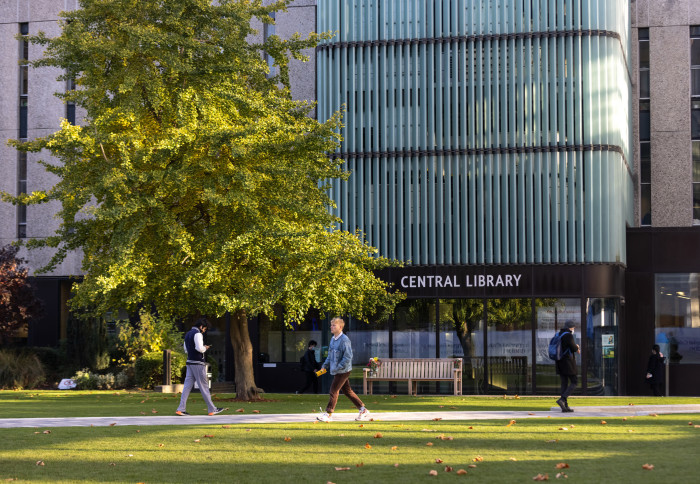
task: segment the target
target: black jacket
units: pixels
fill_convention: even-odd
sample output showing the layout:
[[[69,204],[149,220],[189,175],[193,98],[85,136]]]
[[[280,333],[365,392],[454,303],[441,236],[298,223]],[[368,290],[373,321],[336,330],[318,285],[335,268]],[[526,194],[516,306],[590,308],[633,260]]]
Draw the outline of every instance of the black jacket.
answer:
[[[320,365],[315,358],[315,350],[307,349],[304,355],[302,365],[302,371],[313,372],[319,369]]]
[[[564,328],[559,331],[563,335],[561,341],[562,354],[568,349],[569,350],[562,358],[556,362],[557,373],[561,375],[577,375],[577,368],[575,356],[578,350],[578,345],[576,344],[575,337],[568,328]]]
[[[652,353],[649,358],[647,368],[647,373],[651,373],[652,377],[645,380],[650,384],[663,383],[665,374],[664,376],[665,371],[664,364],[664,358],[658,354]]]

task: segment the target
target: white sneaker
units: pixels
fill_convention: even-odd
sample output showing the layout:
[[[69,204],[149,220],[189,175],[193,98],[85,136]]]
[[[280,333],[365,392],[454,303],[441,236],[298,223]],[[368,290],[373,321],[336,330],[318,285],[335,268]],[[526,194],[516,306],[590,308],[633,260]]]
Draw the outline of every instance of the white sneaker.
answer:
[[[365,408],[366,409],[361,410],[358,415],[355,419],[356,421],[369,420],[370,411]]]
[[[315,418],[319,421],[325,422],[329,422],[332,421],[332,415],[326,412],[322,412]]]

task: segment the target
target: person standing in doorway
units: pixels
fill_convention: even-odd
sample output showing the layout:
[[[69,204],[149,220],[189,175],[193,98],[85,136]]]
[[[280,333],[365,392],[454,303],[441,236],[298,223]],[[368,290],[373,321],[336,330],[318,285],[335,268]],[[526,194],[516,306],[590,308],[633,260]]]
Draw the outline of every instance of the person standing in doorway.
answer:
[[[562,410],[562,412],[571,412],[575,411],[568,406],[568,398],[577,386],[578,381],[577,376],[576,353],[580,353],[580,348],[574,337],[575,323],[571,320],[567,322],[565,327],[560,330],[561,338],[561,350],[562,358],[556,361],[556,369],[561,381],[561,396],[556,402]]]
[[[313,386],[313,393],[318,394],[318,378],[315,372],[320,368],[320,364],[316,361],[315,354],[315,349],[318,343],[314,340],[310,340],[306,351],[301,361],[301,370],[304,372],[306,380],[304,386],[295,393],[298,394],[302,394]]]
[[[646,379],[652,390],[654,396],[663,396],[662,387],[664,382],[665,372],[664,357],[660,350],[660,346],[655,344],[652,348],[652,353],[649,358],[647,368]]]
[[[216,407],[213,403],[209,391],[207,375],[207,366],[205,353],[210,347],[209,345],[205,346],[203,340],[203,336],[208,330],[209,324],[206,318],[201,318],[196,321],[194,326],[185,334],[184,343],[185,351],[187,355],[186,368],[186,375],[182,394],[179,406],[175,413],[181,416],[186,416],[190,414],[186,411],[187,401],[190,393],[195,383],[196,382],[202,396],[208,408],[208,415],[212,416],[220,413],[228,409]]]
[[[330,422],[341,390],[358,409],[359,413],[355,420],[368,420],[370,412],[365,407],[363,403],[352,389],[348,380],[352,368],[351,364],[353,355],[350,339],[342,332],[345,324],[344,320],[340,318],[333,318],[330,323],[330,330],[333,336],[331,339],[329,346],[328,356],[322,365],[322,369],[329,370],[333,378],[329,394],[329,400],[325,412],[321,412],[317,417],[317,421]]]

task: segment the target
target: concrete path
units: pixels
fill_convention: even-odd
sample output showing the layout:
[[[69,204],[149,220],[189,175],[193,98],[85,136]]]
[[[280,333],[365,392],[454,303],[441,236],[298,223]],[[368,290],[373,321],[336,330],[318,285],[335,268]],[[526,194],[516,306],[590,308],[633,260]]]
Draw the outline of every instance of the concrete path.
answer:
[[[10,418],[0,419],[0,428],[35,428],[109,426],[113,425],[126,426],[191,425],[244,425],[278,423],[306,423],[315,421],[315,414],[252,414],[232,413],[228,412],[214,416],[196,415],[183,417],[177,416],[92,417],[44,418]],[[629,416],[642,416],[651,414],[700,413],[700,405],[657,405],[574,407],[575,412],[563,414],[557,406],[547,411],[456,411],[416,412],[374,412],[370,415],[374,421],[431,421],[437,419],[448,421],[466,421],[496,419],[552,418],[557,417],[573,418],[586,417],[607,418]],[[335,422],[353,422],[357,413],[336,413],[333,417]]]

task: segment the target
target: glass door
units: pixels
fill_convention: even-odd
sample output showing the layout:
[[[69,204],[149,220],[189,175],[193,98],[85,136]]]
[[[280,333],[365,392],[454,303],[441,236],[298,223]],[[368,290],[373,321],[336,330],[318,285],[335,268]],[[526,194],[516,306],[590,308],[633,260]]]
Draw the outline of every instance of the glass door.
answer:
[[[531,379],[532,371],[532,303],[530,298],[516,298],[512,299],[487,299],[487,321],[486,374],[487,388],[489,393],[499,393],[522,394],[531,393],[532,383]]]

